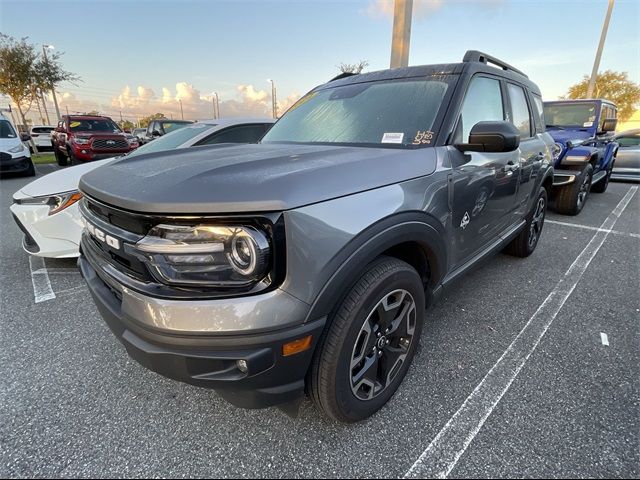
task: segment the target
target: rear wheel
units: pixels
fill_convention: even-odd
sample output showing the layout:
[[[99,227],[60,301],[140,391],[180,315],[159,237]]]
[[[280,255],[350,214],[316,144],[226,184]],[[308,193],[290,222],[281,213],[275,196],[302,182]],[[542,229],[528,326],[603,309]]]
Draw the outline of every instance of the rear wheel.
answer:
[[[365,419],[384,406],[393,395],[404,378],[413,359],[421,335],[425,305],[424,285],[416,270],[406,263],[394,258],[382,257],[369,266],[358,282],[353,286],[339,307],[328,330],[318,346],[309,375],[309,390],[314,403],[329,416],[339,421],[354,422]]]
[[[555,209],[558,213],[570,215],[576,215],[580,213],[586,202],[590,191],[593,172],[593,168],[591,164],[587,164],[581,172],[576,171],[577,175],[574,183],[560,187],[556,193],[555,202]]]
[[[604,193],[607,189],[610,181],[610,177],[611,177],[615,159],[611,163],[607,169],[607,172],[604,178],[595,184],[592,184],[591,191],[597,193]]]
[[[545,188],[541,188],[537,200],[527,218],[527,223],[524,229],[518,235],[505,249],[505,253],[515,256],[523,258],[532,254],[536,247],[543,229],[547,206],[547,192]]]

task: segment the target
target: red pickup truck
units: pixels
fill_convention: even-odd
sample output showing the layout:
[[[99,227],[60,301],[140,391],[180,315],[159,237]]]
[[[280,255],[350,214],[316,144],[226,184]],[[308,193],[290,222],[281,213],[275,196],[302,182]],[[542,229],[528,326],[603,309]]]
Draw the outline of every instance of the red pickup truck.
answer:
[[[61,166],[117,156],[130,151],[138,147],[138,141],[133,136],[125,134],[111,118],[103,116],[75,115],[64,115],[56,128],[52,133],[52,145],[57,163]]]

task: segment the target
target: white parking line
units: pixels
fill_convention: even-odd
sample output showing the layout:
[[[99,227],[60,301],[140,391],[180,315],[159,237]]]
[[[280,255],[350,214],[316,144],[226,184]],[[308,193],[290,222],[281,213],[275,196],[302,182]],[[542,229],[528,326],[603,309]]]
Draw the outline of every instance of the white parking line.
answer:
[[[614,225],[639,188],[634,186],[627,193],[608,217],[586,246],[517,336],[491,369],[416,461],[405,475],[405,478],[446,478],[455,466],[513,382],[549,328],[566,301],[577,285],[585,271],[605,241]]]
[[[640,234],[631,233],[612,230],[608,230],[601,228],[580,224],[550,220],[545,220],[545,223],[553,224],[557,225],[568,226],[583,229],[594,231],[601,231],[613,234],[615,235],[632,237],[636,238],[640,238]]]
[[[40,303],[49,300],[54,299],[56,296],[52,289],[47,269],[44,262],[44,259],[40,257],[29,256],[29,260],[30,270],[34,293],[35,303]]]
[[[601,335],[601,341],[603,345],[604,346],[609,346],[608,334],[604,333],[601,332],[600,337]]]

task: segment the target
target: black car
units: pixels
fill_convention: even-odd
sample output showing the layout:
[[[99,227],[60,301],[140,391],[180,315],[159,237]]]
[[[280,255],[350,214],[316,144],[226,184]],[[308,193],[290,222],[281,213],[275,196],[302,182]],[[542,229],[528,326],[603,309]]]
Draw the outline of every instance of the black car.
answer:
[[[548,195],[553,183],[552,139],[544,130],[539,88],[520,71],[486,54],[470,50],[461,63],[409,67],[339,77],[311,91],[286,112],[257,144],[205,147],[116,161],[84,175],[79,186],[85,196],[80,208],[87,225],[81,243],[80,268],[103,318],[131,355],[144,366],[170,378],[217,390],[225,399],[243,408],[294,404],[306,392],[323,412],[339,421],[354,422],[373,414],[391,398],[408,371],[420,339],[426,306],[480,261],[502,250],[522,258],[535,251],[544,224]]]

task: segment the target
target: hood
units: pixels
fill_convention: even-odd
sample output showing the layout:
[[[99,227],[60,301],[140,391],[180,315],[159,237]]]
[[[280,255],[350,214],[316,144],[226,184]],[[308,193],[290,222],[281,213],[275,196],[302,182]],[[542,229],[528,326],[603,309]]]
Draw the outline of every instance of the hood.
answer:
[[[547,133],[549,133],[555,141],[566,145],[567,141],[587,140],[592,137],[591,132],[580,129],[575,129],[569,128],[565,129],[551,128],[547,128]]]
[[[20,144],[21,142],[20,138],[16,137],[12,137],[14,138],[0,138],[0,151],[1,151],[5,152],[14,147]]]
[[[117,138],[126,137],[127,134],[120,132],[93,131],[85,131],[77,130],[72,132],[74,136],[89,138],[90,137],[100,137]]]
[[[88,162],[88,163],[59,170],[41,177],[23,187],[14,197],[18,195],[21,197],[29,197],[46,196],[70,191],[78,189],[79,182],[82,175],[112,161],[114,159],[106,159],[104,160]]]
[[[436,167],[436,148],[408,149],[278,144],[248,144],[224,148],[201,148],[142,155],[129,159],[123,158],[84,175],[79,185],[83,192],[107,204],[132,211],[150,213],[183,214],[203,214],[232,213],[286,210],[391,184],[433,173]]]

